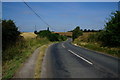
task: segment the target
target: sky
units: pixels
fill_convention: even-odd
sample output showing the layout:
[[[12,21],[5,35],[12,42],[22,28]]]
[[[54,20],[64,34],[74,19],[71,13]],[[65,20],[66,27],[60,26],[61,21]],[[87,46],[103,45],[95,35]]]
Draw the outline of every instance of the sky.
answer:
[[[24,1],[31,2],[118,2],[120,0],[25,0]],[[21,2],[24,0],[6,0],[2,0],[2,2]]]
[[[117,9],[118,11],[118,3],[116,2],[27,2],[28,5],[39,15],[50,25],[51,25],[50,30],[58,32],[60,32],[72,30],[77,26],[80,26],[81,29],[94,29],[96,30],[103,29],[105,24],[106,23],[108,18],[110,18],[111,13],[116,11]],[[50,26],[48,26],[39,19],[23,2],[3,2],[2,5],[2,19],[10,19],[14,20],[15,24],[16,24],[20,31],[25,32],[33,32],[35,29],[35,25],[36,27],[37,31],[46,29],[46,28]]]

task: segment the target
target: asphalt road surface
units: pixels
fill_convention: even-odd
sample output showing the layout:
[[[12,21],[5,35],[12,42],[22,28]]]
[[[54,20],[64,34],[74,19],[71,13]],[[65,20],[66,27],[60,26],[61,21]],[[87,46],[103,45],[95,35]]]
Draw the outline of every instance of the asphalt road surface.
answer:
[[[71,41],[71,39],[67,39],[69,40],[63,42],[54,44],[49,47],[46,52],[46,56],[44,58],[43,68],[41,76],[43,78],[116,78],[116,77],[118,78],[120,72],[119,65],[120,60],[116,58],[100,53],[90,50],[86,49],[76,46],[75,46],[70,43]]]

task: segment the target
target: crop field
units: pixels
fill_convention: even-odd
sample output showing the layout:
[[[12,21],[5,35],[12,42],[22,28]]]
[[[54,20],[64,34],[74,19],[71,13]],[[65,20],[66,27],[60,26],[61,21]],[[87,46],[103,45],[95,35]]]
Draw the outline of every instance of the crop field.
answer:
[[[26,39],[36,38],[37,36],[38,35],[34,34],[34,32],[24,32],[20,34],[22,36]]]

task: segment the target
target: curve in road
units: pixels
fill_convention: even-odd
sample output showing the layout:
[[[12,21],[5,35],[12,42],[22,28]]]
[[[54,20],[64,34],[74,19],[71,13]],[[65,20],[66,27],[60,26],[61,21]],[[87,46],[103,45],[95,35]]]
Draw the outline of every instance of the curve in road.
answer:
[[[120,59],[105,55],[94,51],[83,48],[76,46],[72,45],[71,43],[71,39],[67,39],[69,40],[60,43],[56,43],[52,45],[48,48],[46,52],[46,56],[44,58],[44,69],[42,71],[41,77],[44,78],[118,78],[119,74],[120,71],[119,66]]]

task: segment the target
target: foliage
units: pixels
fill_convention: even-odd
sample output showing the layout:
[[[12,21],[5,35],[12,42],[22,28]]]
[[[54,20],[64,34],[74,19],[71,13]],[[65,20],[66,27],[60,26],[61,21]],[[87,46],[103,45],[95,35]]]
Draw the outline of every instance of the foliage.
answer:
[[[102,45],[107,46],[112,46],[110,47],[115,46],[113,47],[118,46],[120,46],[120,11],[116,11],[115,13],[111,13],[114,15],[112,16],[111,17],[108,22],[107,22],[105,26],[105,30],[101,31],[99,34],[98,41],[99,39],[102,43]]]
[[[59,41],[64,41],[68,38],[66,36],[59,35]]]
[[[51,32],[47,30],[41,30],[43,31],[39,31],[38,34],[39,37],[49,37],[51,34]]]
[[[112,55],[113,56],[120,57],[120,53],[119,55],[120,51],[120,48],[118,47],[109,47],[103,46],[102,47],[101,42],[98,42],[99,32],[94,32],[96,33],[92,32],[84,32],[83,35],[75,39],[73,43],[86,48],[101,52]]]
[[[73,30],[72,37],[73,41],[75,38],[77,38],[83,34],[82,31],[81,31],[79,26],[78,26]]]
[[[37,34],[37,31],[35,29],[34,33]]]
[[[25,62],[26,59],[32,54],[35,49],[45,44],[51,43],[50,42],[48,39],[44,38],[33,38],[35,39],[20,40],[14,45],[13,45],[8,48],[3,52],[2,63],[2,69],[3,67],[2,72],[2,77],[5,78],[9,78],[13,77],[13,76],[18,68],[20,67],[23,62]],[[4,54],[5,53],[7,54]]]
[[[18,29],[15,24],[12,20],[2,20],[2,47],[4,51],[7,47],[8,46],[14,44],[17,40],[20,34],[20,31],[19,33]]]
[[[100,32],[102,30],[98,30],[90,29],[86,29],[82,30],[81,28],[81,31],[86,32]]]
[[[60,35],[57,33],[53,33],[48,30],[42,30],[44,31],[39,31],[38,34],[38,36],[44,38],[42,37],[46,37],[51,41],[62,41],[67,39],[67,37],[65,36]]]
[[[88,37],[88,41],[93,42],[100,42],[102,46],[115,47],[120,46],[120,12],[118,11],[114,12],[116,13],[112,13],[113,15],[106,24],[105,27],[105,29],[100,31],[100,32],[95,33],[97,34],[92,34]]]

